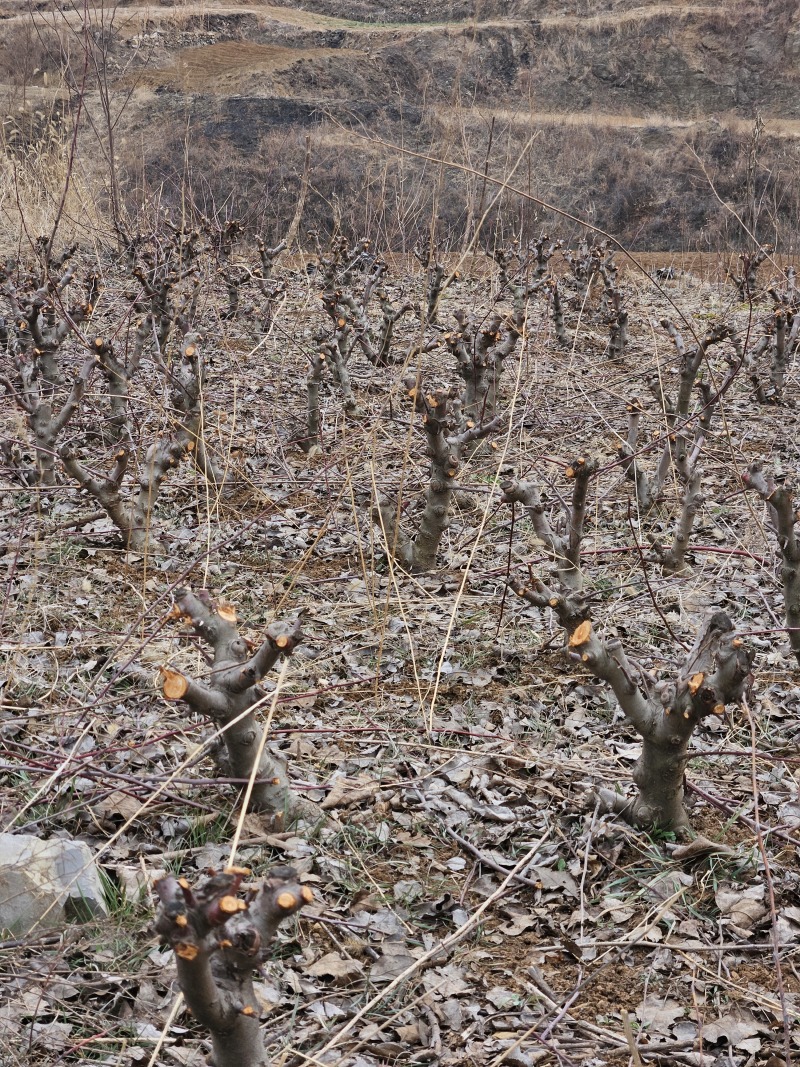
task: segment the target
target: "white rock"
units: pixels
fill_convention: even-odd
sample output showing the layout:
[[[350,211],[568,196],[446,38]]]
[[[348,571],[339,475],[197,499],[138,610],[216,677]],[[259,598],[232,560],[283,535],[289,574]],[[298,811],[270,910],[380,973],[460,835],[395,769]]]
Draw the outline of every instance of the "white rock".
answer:
[[[59,928],[70,922],[81,922],[97,916],[106,916],[108,912],[98,871],[89,848],[82,842],[54,839],[45,842],[34,836],[1,833],[0,838],[0,927],[17,936]]]

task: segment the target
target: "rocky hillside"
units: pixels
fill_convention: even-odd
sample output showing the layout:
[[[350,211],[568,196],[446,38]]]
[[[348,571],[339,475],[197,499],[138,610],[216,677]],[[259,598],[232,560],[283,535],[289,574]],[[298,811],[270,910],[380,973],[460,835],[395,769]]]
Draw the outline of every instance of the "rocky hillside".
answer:
[[[425,21],[431,7],[414,0],[347,4],[348,19],[337,0],[313,0],[301,7],[226,3],[131,5],[89,12],[89,34],[82,34],[83,11],[61,12],[42,2],[32,18],[26,4],[5,3],[0,70],[13,120],[5,126],[20,141],[21,113],[73,110],[80,85],[87,85],[83,154],[108,179],[108,157],[115,155],[120,195],[137,201],[145,191],[173,201],[187,185],[198,209],[246,217],[281,234],[295,211],[309,139],[310,155],[304,225],[329,227],[334,219],[402,247],[436,215],[441,237],[457,245],[474,232],[476,215],[492,203],[479,174],[514,175],[511,183],[643,247],[713,249],[740,241],[741,227],[713,193],[734,205],[763,240],[788,239],[798,212],[796,178],[800,132],[800,16],[788,0],[768,4],[586,3],[515,2],[451,3],[437,8],[437,22]],[[500,219],[499,203],[491,209],[483,230],[540,226],[532,207],[509,195]],[[472,168],[472,175],[401,153],[376,140]],[[107,97],[112,118],[113,148],[102,106]]]

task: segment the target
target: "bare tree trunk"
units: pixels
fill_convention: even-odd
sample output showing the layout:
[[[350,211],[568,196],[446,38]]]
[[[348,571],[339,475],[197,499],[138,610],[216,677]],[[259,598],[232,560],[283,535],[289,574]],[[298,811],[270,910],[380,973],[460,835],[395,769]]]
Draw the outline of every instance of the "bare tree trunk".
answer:
[[[69,394],[58,412],[53,413],[53,392],[49,390],[43,395],[40,377],[34,364],[18,363],[19,372],[17,384],[6,380],[6,385],[25,414],[32,437],[35,456],[37,479],[41,485],[49,487],[56,485],[56,460],[58,456],[58,439],[78,410],[95,367],[95,359],[91,357],[85,361],[75,378]]]
[[[736,287],[742,300],[751,300],[757,289],[757,271],[760,266],[774,250],[773,245],[765,245],[753,253],[744,253],[739,254],[740,269],[738,274],[730,272],[730,276]]]
[[[479,327],[472,317],[460,310],[455,316],[459,327],[445,335],[446,343],[456,358],[458,371],[465,383],[462,399],[463,411],[466,418],[481,421],[494,418],[496,412],[498,390],[505,362],[513,352],[524,329],[524,313],[518,312],[504,320],[498,315],[494,316],[484,325]]]
[[[563,310],[558,282],[554,279],[550,282],[549,291],[549,296],[555,334],[558,343],[564,347],[568,347],[570,343],[569,337],[566,332]]]
[[[605,317],[606,321],[610,327],[609,350],[609,355],[612,360],[621,360],[625,352],[627,341],[628,312],[622,305],[622,292],[614,285],[606,291],[608,306]]]
[[[294,214],[284,240],[280,243],[285,247],[293,245],[297,237],[299,230],[306,201],[310,181],[311,159],[311,137],[307,134],[305,142],[305,149],[304,162],[299,195],[296,202]]]
[[[425,269],[426,275],[425,309],[422,318],[425,325],[435,325],[438,317],[439,304],[448,280],[446,267],[441,261],[438,243],[432,244],[430,234],[426,235],[418,242],[413,251],[414,255]]]
[[[726,705],[740,700],[756,653],[736,634],[725,612],[714,613],[701,630],[694,646],[674,682],[655,684],[651,678],[631,665],[619,640],[601,640],[587,617],[580,621],[573,598],[560,596],[535,579],[531,589],[514,580],[510,585],[525,600],[540,607],[551,607],[569,634],[569,649],[593,674],[608,683],[626,717],[642,738],[642,751],[632,775],[639,794],[633,801],[604,788],[596,792],[603,809],[621,814],[629,823],[642,827],[681,831],[688,829],[690,823],[684,805],[684,775],[692,733],[707,714],[724,714]]]
[[[425,417],[424,428],[428,444],[428,453],[431,458],[430,477],[419,527],[414,541],[412,566],[415,571],[426,571],[434,568],[439,545],[450,521],[450,507],[456,479],[466,445],[491,433],[501,425],[502,417],[497,417],[489,422],[453,433],[448,418],[451,412],[456,415],[456,421],[460,423],[460,414],[452,403],[453,397],[443,392],[435,392],[426,397],[417,395],[418,410],[423,406]]]
[[[525,250],[520,249],[519,242],[515,240],[509,247],[490,250],[489,254],[499,267],[498,296],[509,293],[512,300],[514,312],[525,315],[530,298],[541,291],[545,285],[550,261],[553,255],[561,246],[561,241],[552,241],[548,235],[543,232],[537,240],[529,243]]]
[[[781,574],[783,586],[785,615],[791,648],[800,665],[800,543],[796,532],[797,518],[791,491],[778,484],[773,476],[765,474],[761,463],[753,463],[742,478],[746,487],[755,490],[768,506],[776,533],[782,561]]]
[[[695,467],[686,486],[680,513],[676,522],[671,548],[665,548],[656,543],[653,547],[654,553],[664,572],[668,574],[680,574],[690,572],[691,568],[687,564],[685,558],[689,546],[692,528],[697,514],[704,501],[700,491],[703,473]]]
[[[648,511],[660,498],[671,464],[671,450],[669,440],[664,444],[658,465],[652,477],[649,476],[637,457],[640,421],[645,409],[638,398],[634,398],[627,404],[628,420],[628,432],[626,441],[619,449],[622,469],[626,477],[634,483],[638,506],[642,512]]]
[[[193,891],[185,879],[166,875],[154,885],[161,904],[153,928],[174,950],[179,986],[192,1016],[211,1033],[214,1067],[270,1067],[260,1027],[261,1010],[253,987],[253,974],[268,958],[278,925],[314,898],[310,888],[300,884],[296,872],[290,867],[274,868],[253,897],[243,900],[238,891],[246,870],[232,867],[214,874]]]
[[[307,398],[307,415],[305,431],[305,435],[298,440],[303,451],[309,454],[320,450],[320,421],[319,398],[320,382],[325,363],[325,352],[321,350],[311,357],[311,368],[306,380]]]
[[[556,571],[559,581],[572,592],[579,592],[583,584],[580,553],[583,534],[589,483],[598,466],[597,460],[578,457],[566,470],[567,477],[575,480],[572,503],[567,516],[568,533],[566,539],[554,532],[546,515],[538,486],[531,481],[515,481],[503,486],[503,502],[521,502],[532,522],[536,533],[550,559],[556,564]]]
[[[179,424],[175,442],[191,457],[196,468],[205,481],[224,493],[231,491],[233,480],[231,472],[223,469],[207,448],[204,420],[204,400],[205,370],[197,334],[186,334],[183,339],[178,360],[174,361],[169,377],[171,405]]]
[[[748,367],[758,400],[762,403],[782,404],[787,368],[800,349],[800,293],[796,286],[795,274],[791,267],[786,269],[786,283],[782,288],[772,287],[769,292],[773,302],[773,312],[765,327],[765,332],[747,358]],[[764,352],[770,353],[770,367],[769,382],[766,386],[762,381],[756,363]]]
[[[65,341],[92,312],[97,289],[97,277],[90,275],[84,300],[67,310],[64,306],[66,292],[74,279],[75,265],[65,268],[77,246],[70,247],[59,257],[52,256],[47,238],[39,241],[40,270],[24,273],[17,285],[12,279],[12,270],[19,265],[12,262],[0,266],[0,290],[10,306],[11,319],[0,318],[0,341],[9,353],[14,367],[14,380],[4,379],[4,383],[25,415],[35,455],[35,478],[41,485],[49,487],[56,485],[57,440],[79,409],[95,365],[94,358],[86,360],[73,377],[72,385],[62,403],[58,400],[69,376],[66,361],[60,360],[60,352]]]
[[[151,532],[152,513],[165,476],[179,463],[184,451],[182,444],[170,439],[151,444],[140,467],[137,488],[128,502],[123,496],[122,485],[129,461],[129,451],[124,446],[118,450],[112,470],[104,477],[97,477],[75,457],[69,446],[63,446],[59,453],[65,469],[97,502],[106,512],[121,534],[125,548],[140,553],[152,549]]]
[[[434,569],[439,546],[450,521],[450,508],[458,474],[466,448],[469,444],[490,434],[502,425],[503,415],[477,426],[464,418],[461,405],[461,391],[456,387],[434,390],[426,394],[418,379],[409,378],[404,383],[417,411],[423,416],[423,428],[427,442],[427,451],[431,460],[429,481],[425,496],[425,502],[417,532],[413,540],[403,533],[399,526],[397,504],[381,498],[373,509],[372,518],[383,530],[388,549],[401,564],[417,573]]]
[[[720,324],[711,329],[692,352],[687,350],[682,337],[670,320],[663,319],[660,324],[668,330],[680,359],[680,380],[677,394],[674,399],[665,393],[661,377],[652,376],[648,383],[663,412],[667,435],[657,468],[652,476],[648,476],[637,457],[639,426],[644,409],[639,399],[633,398],[627,406],[629,420],[627,441],[619,450],[625,475],[635,483],[638,505],[642,511],[648,511],[660,498],[670,469],[673,465],[679,478],[684,484],[690,479],[702,442],[709,433],[717,400],[728,388],[741,367],[744,357],[740,340],[727,324]],[[691,399],[699,371],[710,347],[724,341],[730,341],[736,356],[726,356],[730,370],[714,396],[707,383],[698,383],[703,405],[690,420]],[[694,422],[694,430],[686,432],[689,422]]]
[[[299,619],[290,625],[275,623],[270,626],[260,647],[254,652],[238,632],[235,613],[229,605],[214,605],[206,591],[202,591],[196,595],[185,589],[176,590],[176,603],[179,614],[213,650],[213,671],[208,682],[194,681],[171,669],[162,668],[164,695],[169,699],[186,701],[195,713],[210,716],[222,729],[231,778],[249,779],[258,755],[260,732],[252,707],[262,698],[258,683],[274,665],[281,655],[290,655],[301,638]],[[269,813],[279,820],[287,814],[316,813],[316,808],[290,795],[285,761],[264,747],[258,767],[257,780],[250,800],[255,809]]]

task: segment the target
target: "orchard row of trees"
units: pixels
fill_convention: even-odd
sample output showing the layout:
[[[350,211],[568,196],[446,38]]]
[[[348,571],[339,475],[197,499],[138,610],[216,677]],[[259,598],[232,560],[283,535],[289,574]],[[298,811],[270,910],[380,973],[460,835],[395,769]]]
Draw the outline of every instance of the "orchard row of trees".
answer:
[[[194,466],[202,491],[223,500],[243,491],[243,476],[223,439],[208,440],[214,391],[207,383],[207,358],[233,323],[257,344],[272,325],[276,302],[289,299],[292,287],[317,294],[320,312],[309,336],[297,339],[309,371],[293,388],[304,398],[305,416],[288,441],[312,456],[330,447],[323,424],[321,396],[336,397],[353,426],[387,413],[365,414],[357,397],[364,361],[382,372],[387,398],[402,396],[418,418],[421,444],[431,463],[417,513],[409,524],[403,499],[380,491],[370,511],[388,552],[402,568],[421,573],[436,567],[466,462],[491,455],[484,442],[508,430],[510,411],[504,388],[514,385],[505,368],[519,356],[539,309],[544,309],[556,345],[574,350],[587,323],[606,329],[605,358],[623,369],[630,311],[609,241],[565,249],[545,235],[523,248],[518,244],[490,251],[489,307],[454,308],[451,321],[442,321],[442,296],[462,278],[459,263],[426,240],[414,252],[422,268],[419,292],[406,292],[390,282],[390,268],[365,239],[352,244],[340,236],[324,246],[315,233],[316,255],[301,269],[276,269],[286,243],[234,255],[239,225],[204,223],[191,231],[167,222],[159,232],[127,238],[120,252],[89,263],[74,244],[57,254],[43,237],[28,256],[3,264],[0,287],[7,311],[0,321],[2,383],[24,420],[28,438],[2,441],[7,472],[45,493],[61,483],[74,485],[112,521],[128,551],[159,553],[158,500],[165,481],[185,460]],[[671,543],[652,545],[652,559],[668,574],[686,571],[693,524],[703,501],[702,455],[721,405],[735,382],[749,378],[759,404],[783,404],[788,371],[800,345],[800,294],[793,269],[760,292],[756,274],[771,250],[740,256],[741,269],[730,278],[744,302],[764,298],[772,311],[750,322],[743,338],[733,321],[714,321],[698,335],[693,321],[662,318],[658,324],[673,342],[677,373],[674,391],[658,368],[645,376],[661,429],[656,439],[641,438],[646,406],[636,395],[627,400],[628,426],[614,465],[631,484],[638,510],[645,515],[662,501],[672,481],[681,488]],[[575,484],[571,500],[556,517],[542,498],[542,479],[517,477],[503,485],[502,502],[522,506],[553,569],[557,592],[519,588],[528,599],[550,603],[570,635],[589,618],[581,594],[588,581],[580,553],[591,486],[605,470],[593,456],[577,456],[563,472]],[[800,583],[792,497],[782,478],[755,463],[742,473],[743,484],[767,502],[781,554],[789,641],[800,659]],[[550,269],[558,251],[563,270]],[[293,373],[289,359],[280,373]]]
[[[309,468],[357,434],[365,441],[378,427],[403,442],[399,455],[388,447],[363,516],[389,567],[415,576],[448,565],[446,547],[456,508],[468,514],[482,485],[498,516],[525,515],[541,559],[507,571],[507,585],[525,604],[556,617],[570,658],[609,688],[641,743],[632,797],[600,789],[592,800],[638,826],[687,831],[683,778],[694,733],[705,718],[740,700],[752,676],[756,649],[723,610],[699,620],[697,640],[668,671],[648,672],[604,619],[583,547],[590,517],[612,493],[640,520],[659,511],[669,517],[670,535],[638,549],[649,567],[678,581],[690,572],[693,529],[705,503],[704,457],[717,433],[730,434],[731,399],[745,394],[780,415],[791,402],[792,367],[800,345],[800,294],[793,269],[777,270],[769,248],[742,257],[728,284],[728,314],[708,319],[680,310],[669,294],[681,280],[672,269],[650,280],[620,270],[612,243],[584,241],[572,249],[547,236],[490,250],[484,257],[446,255],[433,239],[417,244],[415,272],[399,277],[369,241],[309,236],[316,252],[306,261],[286,255],[286,244],[248,243],[237,224],[202,221],[193,229],[167,221],[147,234],[125,235],[118,249],[91,257],[76,245],[59,250],[45,237],[0,269],[0,380],[19,417],[6,420],[2,449],[6,476],[35,493],[41,507],[57,493],[74,492],[93,509],[72,524],[78,529],[104,515],[112,523],[133,567],[168,551],[165,488],[189,464],[200,505],[241,506],[250,490],[247,456],[235,448],[226,348],[234,338],[253,358],[279,330],[284,354],[269,366],[287,400],[281,422],[282,446],[307,455]],[[160,882],[158,930],[176,949],[181,986],[194,1013],[215,1035],[215,1063],[258,1064],[263,1056],[250,978],[280,920],[296,911],[309,896],[290,871],[278,871],[253,901],[238,898],[242,873],[231,868],[194,892],[179,878]],[[234,611],[205,591],[176,587],[174,615],[210,646],[212,669],[208,678],[193,678],[168,666],[161,671],[163,695],[214,721],[224,738],[223,774],[250,785],[249,804],[276,817],[313,819],[312,806],[293,795],[286,763],[258,742],[259,681],[301,640],[301,622],[275,621],[256,648],[241,636]],[[613,425],[616,409],[598,412],[619,440],[613,456],[578,446],[552,478],[524,395],[531,359],[571,365],[585,351],[623,386],[626,424]],[[761,503],[777,547],[789,644],[800,663],[800,551],[795,500],[786,470],[756,460],[735,474],[739,487]],[[674,314],[640,324],[636,286],[646,284],[665,297]],[[641,327],[665,338],[670,358],[641,373]],[[530,453],[512,474],[504,460],[511,438],[525,440]],[[414,484],[420,454],[428,461],[426,477]]]

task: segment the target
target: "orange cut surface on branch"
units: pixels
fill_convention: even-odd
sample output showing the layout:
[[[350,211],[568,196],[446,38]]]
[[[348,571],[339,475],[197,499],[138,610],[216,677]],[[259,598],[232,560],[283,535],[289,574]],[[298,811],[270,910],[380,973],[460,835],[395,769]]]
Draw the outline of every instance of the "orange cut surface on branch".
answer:
[[[592,628],[590,620],[583,620],[573,632],[569,640],[569,647],[579,647],[587,642],[591,634]]]
[[[688,684],[689,691],[692,696],[696,694],[703,682],[705,676],[703,672],[698,672],[689,679]]]
[[[279,908],[288,911],[296,907],[297,901],[293,893],[285,891],[280,893],[276,902]]]
[[[162,690],[165,697],[170,700],[177,700],[182,698],[185,694],[188,688],[188,680],[179,672],[174,671],[166,667],[161,667],[160,671],[162,686]]]
[[[219,908],[225,914],[232,915],[247,909],[247,905],[243,900],[231,895],[226,895],[221,898],[219,902]]]

